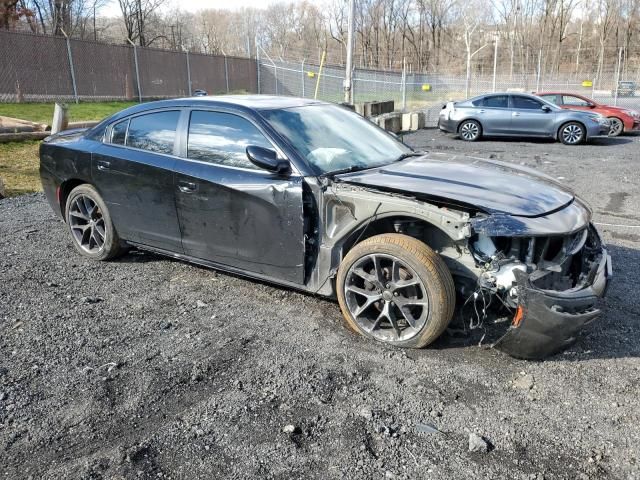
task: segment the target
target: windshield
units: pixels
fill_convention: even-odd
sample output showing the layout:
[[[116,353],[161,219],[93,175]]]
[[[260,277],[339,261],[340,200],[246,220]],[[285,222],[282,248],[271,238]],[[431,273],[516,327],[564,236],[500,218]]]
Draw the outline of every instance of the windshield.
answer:
[[[321,174],[347,170],[367,169],[388,164],[406,154],[410,154],[412,150],[359,115],[342,107],[330,105],[310,105],[302,107],[262,111],[261,113],[275,130],[290,141],[294,148]]]

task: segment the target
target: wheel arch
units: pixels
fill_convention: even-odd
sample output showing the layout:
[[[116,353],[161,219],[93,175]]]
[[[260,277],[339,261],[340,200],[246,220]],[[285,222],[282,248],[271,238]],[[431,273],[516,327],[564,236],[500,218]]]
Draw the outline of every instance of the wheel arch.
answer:
[[[72,190],[78,186],[85,184],[91,185],[95,187],[91,182],[78,178],[71,178],[62,182],[58,188],[58,201],[63,219],[66,222],[65,212],[67,199]]]

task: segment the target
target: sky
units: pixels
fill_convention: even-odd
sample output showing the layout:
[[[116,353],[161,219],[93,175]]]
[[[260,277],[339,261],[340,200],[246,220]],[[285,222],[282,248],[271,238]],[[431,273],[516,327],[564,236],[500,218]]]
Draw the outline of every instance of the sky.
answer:
[[[271,4],[281,2],[284,0],[181,0],[168,0],[165,10],[170,10],[177,6],[183,11],[192,12],[208,8],[211,9],[219,9],[236,10],[245,7],[264,8]],[[101,14],[107,16],[113,16],[120,15],[120,11],[117,0],[112,0],[101,10]]]

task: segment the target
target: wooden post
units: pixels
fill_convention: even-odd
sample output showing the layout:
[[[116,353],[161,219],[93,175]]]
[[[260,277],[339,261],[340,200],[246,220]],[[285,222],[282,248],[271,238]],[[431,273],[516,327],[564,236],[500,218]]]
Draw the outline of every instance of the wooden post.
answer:
[[[68,125],[68,108],[66,104],[55,103],[55,105],[51,131],[51,134],[55,134],[66,129]]]

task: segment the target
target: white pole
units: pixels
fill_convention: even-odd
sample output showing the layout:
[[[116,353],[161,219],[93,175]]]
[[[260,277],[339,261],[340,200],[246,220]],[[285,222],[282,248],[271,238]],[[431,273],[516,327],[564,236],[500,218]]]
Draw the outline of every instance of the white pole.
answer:
[[[348,28],[347,41],[347,55],[345,71],[344,92],[344,102],[351,104],[353,99],[352,94],[352,74],[353,48],[354,18],[355,0],[349,0]]]
[[[623,47],[620,47],[619,52],[617,68],[616,73],[615,85],[614,106],[617,106],[618,96],[618,89],[620,77],[621,63]]]
[[[494,37],[495,41],[494,50],[494,56],[493,73],[492,92],[496,92],[496,80],[497,66],[498,48],[499,36],[497,32],[496,32]]]

